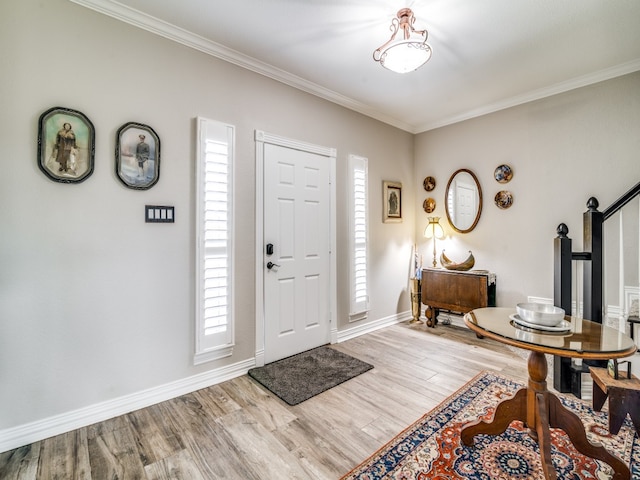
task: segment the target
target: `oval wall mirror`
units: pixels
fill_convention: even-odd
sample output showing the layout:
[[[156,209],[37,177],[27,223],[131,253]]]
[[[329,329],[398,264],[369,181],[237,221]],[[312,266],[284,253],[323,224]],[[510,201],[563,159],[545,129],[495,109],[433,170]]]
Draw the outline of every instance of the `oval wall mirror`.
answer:
[[[445,195],[446,214],[449,222],[453,229],[460,233],[467,233],[473,230],[477,224],[480,218],[482,209],[482,193],[480,185],[474,173],[467,169],[458,169],[450,178],[446,188]]]

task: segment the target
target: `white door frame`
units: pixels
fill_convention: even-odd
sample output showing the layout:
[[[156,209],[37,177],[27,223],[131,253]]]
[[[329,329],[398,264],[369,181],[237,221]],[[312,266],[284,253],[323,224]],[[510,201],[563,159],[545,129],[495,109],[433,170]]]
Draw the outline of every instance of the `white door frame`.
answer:
[[[316,154],[326,156],[329,163],[330,185],[330,241],[329,308],[330,336],[331,343],[337,343],[337,321],[336,317],[337,309],[336,214],[336,149],[311,144],[256,130],[255,134],[256,152],[256,177],[255,192],[256,208],[255,257],[255,285],[256,333],[255,360],[257,366],[263,366],[265,361],[264,353],[265,341],[264,288],[265,251],[264,234],[264,144],[270,144]]]

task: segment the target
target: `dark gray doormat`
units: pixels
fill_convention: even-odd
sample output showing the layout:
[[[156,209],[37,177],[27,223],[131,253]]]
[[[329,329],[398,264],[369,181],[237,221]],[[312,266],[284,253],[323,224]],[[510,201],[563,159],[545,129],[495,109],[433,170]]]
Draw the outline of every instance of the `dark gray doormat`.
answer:
[[[365,372],[373,368],[370,364],[336,350],[327,346],[322,346],[248,371],[248,375],[261,384],[288,404],[293,406]]]

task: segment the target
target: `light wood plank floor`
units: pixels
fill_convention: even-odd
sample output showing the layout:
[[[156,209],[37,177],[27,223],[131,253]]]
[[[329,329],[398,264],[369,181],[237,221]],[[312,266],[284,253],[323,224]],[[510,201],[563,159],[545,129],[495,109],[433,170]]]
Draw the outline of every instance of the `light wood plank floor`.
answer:
[[[256,383],[246,375],[142,410],[0,454],[0,479],[63,479],[103,480],[146,479],[269,479],[337,479],[357,465],[405,428],[454,392],[482,370],[493,370],[524,382],[527,378],[525,357],[492,340],[478,338],[469,330],[453,326],[439,326],[434,329],[402,323],[335,345],[337,349],[373,364],[374,369],[297,406],[290,407]]]

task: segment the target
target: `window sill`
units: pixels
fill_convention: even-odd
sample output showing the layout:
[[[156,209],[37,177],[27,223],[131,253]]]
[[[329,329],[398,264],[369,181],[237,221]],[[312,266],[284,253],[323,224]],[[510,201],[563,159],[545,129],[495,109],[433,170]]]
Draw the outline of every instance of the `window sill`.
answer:
[[[233,344],[220,347],[213,348],[200,352],[196,353],[194,356],[194,365],[198,365],[212,361],[231,356],[233,352]]]
[[[353,313],[349,315],[349,323],[355,322],[367,319],[368,317],[368,311],[364,311],[364,312]]]

